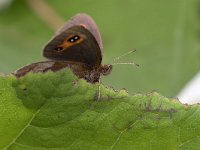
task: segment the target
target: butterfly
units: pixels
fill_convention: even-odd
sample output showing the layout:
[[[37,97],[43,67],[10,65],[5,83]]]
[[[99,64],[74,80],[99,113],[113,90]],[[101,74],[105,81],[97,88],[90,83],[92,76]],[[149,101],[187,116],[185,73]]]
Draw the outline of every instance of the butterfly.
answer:
[[[74,16],[56,32],[52,39],[46,45],[43,50],[43,56],[50,60],[30,64],[18,70],[13,74],[18,77],[23,76],[29,72],[45,72],[50,70],[53,71],[57,71],[67,67],[71,69],[75,75],[86,80],[91,83],[99,82],[101,76],[110,74],[112,69],[112,65],[102,65],[102,60],[103,46],[99,30],[95,22],[89,15],[81,13]]]

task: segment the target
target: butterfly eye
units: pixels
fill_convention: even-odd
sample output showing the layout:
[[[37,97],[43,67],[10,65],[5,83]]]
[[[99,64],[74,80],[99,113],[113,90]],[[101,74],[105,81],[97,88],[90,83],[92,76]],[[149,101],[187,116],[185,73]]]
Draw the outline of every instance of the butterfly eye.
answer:
[[[67,42],[73,43],[79,40],[81,38],[77,35],[75,35],[67,40],[69,41]]]
[[[55,47],[57,48],[54,50],[59,51],[63,50],[63,47]]]

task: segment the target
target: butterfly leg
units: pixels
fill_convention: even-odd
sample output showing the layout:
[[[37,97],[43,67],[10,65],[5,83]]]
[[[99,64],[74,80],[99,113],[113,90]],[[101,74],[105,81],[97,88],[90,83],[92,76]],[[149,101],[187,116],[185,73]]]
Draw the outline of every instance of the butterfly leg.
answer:
[[[101,78],[99,78],[98,85],[98,93],[97,100],[101,100],[101,85],[100,87],[101,83]]]

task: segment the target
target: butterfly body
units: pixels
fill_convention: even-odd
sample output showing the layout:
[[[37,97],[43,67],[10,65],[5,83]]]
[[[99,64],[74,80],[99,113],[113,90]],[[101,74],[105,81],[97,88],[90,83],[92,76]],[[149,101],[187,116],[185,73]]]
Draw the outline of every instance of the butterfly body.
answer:
[[[51,61],[44,61],[30,64],[23,67],[19,69],[13,73],[15,76],[19,78],[25,75],[30,72],[38,73],[41,72],[45,73],[46,72],[51,71],[55,72],[65,68],[68,68],[72,70],[72,71],[77,77],[82,78],[91,83],[95,83],[99,81],[99,80],[102,75],[107,75],[111,72],[112,68],[112,66],[108,65],[104,65],[98,68],[92,69],[90,68],[86,65],[82,63],[78,63],[70,61],[53,61],[49,60]]]

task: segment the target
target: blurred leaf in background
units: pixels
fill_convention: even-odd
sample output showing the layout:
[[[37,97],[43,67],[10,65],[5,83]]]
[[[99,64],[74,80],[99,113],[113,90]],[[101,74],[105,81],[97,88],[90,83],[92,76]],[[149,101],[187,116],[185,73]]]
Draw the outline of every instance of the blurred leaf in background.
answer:
[[[126,62],[133,61],[140,64],[139,68],[127,65],[122,65],[114,66],[112,73],[108,76],[103,78],[103,83],[118,88],[126,88],[130,93],[137,92],[146,92],[155,90],[167,96],[175,96],[188,81],[199,71],[200,67],[199,27],[200,27],[199,12],[200,0],[171,0],[167,1],[157,0],[124,0],[96,1],[88,0],[82,1],[62,0],[58,1],[50,0],[45,0],[46,4],[52,8],[62,20],[67,20],[75,14],[82,12],[86,13],[92,16],[100,28],[104,45],[104,50],[103,63],[111,63],[113,59],[133,49],[138,49],[136,52],[124,58]],[[51,30],[51,25],[45,22],[31,7],[30,2],[23,0],[16,0],[6,9],[1,10],[0,15],[0,72],[9,73],[20,67],[24,66],[25,64],[43,60],[41,55],[43,46],[51,37],[55,31]],[[53,17],[50,15],[46,15],[46,19]],[[34,3],[38,0],[32,0]]]

